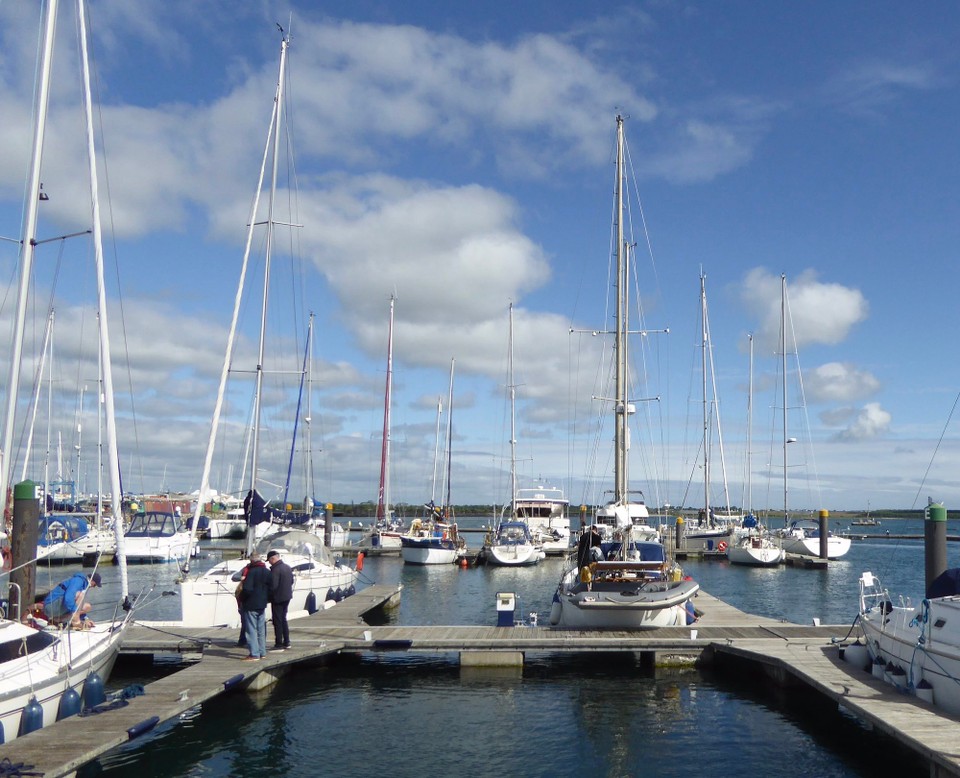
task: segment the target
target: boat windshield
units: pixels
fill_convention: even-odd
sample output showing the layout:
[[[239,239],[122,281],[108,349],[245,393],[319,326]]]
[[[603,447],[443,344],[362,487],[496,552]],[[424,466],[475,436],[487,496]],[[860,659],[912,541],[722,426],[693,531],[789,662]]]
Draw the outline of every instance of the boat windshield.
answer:
[[[125,533],[127,537],[171,537],[182,529],[182,524],[178,518],[170,513],[150,511],[137,514],[132,517],[129,529]]]
[[[304,556],[326,564],[333,564],[321,538],[310,532],[299,530],[285,530],[272,535],[260,541],[257,548],[264,560],[270,550],[278,550],[282,555],[293,555]]]

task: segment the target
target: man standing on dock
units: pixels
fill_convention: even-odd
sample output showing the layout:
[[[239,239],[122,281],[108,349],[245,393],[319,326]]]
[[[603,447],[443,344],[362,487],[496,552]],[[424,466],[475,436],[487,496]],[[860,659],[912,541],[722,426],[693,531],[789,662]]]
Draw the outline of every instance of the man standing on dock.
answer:
[[[275,639],[274,650],[284,650],[291,648],[287,618],[288,607],[293,595],[293,572],[291,567],[281,559],[279,551],[271,550],[267,555],[267,560],[270,566],[271,577],[270,598]]]
[[[250,554],[248,571],[243,581],[241,593],[241,614],[250,654],[242,661],[256,661],[266,656],[266,628],[265,609],[269,600],[271,575],[257,551]]]

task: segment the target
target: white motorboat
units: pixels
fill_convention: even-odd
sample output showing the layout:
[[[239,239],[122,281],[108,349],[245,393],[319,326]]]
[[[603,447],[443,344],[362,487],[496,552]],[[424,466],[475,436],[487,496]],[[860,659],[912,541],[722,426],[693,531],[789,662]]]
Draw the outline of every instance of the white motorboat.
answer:
[[[636,411],[627,394],[627,341],[629,332],[627,306],[630,270],[627,248],[631,243],[624,235],[624,198],[625,150],[622,116],[617,115],[616,201],[613,250],[616,257],[616,277],[615,391],[612,401],[614,421],[614,499],[596,512],[594,526],[601,541],[603,559],[592,561],[583,553],[563,570],[551,607],[550,623],[558,627],[582,629],[641,629],[688,624],[696,618],[690,600],[700,588],[696,582],[683,578],[681,571],[669,563],[656,530],[648,525],[649,513],[644,503],[631,500],[628,486],[629,418]],[[593,551],[592,531],[580,551]]]
[[[868,657],[855,660],[871,667],[875,675],[897,685],[903,692],[912,694],[955,716],[960,716],[960,569],[954,568],[945,572],[931,583],[922,600],[916,606],[907,598],[899,597],[896,605],[879,578],[865,571],[859,580],[859,622],[864,633]],[[848,645],[844,658],[854,659],[855,655]]]
[[[172,513],[155,511],[137,513],[132,517],[125,536],[127,561],[133,563],[159,563],[182,562],[191,556],[196,556],[199,551],[199,545],[180,519]]]
[[[560,488],[538,485],[531,487],[519,488],[514,502],[517,517],[526,521],[535,542],[540,544],[546,555],[564,555],[569,552],[571,545],[571,529],[568,511],[569,503]]]

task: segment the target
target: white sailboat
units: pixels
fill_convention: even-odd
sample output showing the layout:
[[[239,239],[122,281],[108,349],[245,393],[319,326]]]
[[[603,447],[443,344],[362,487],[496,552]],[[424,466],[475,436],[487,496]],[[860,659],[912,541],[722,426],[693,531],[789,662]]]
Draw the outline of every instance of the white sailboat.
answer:
[[[457,525],[453,520],[451,499],[452,419],[453,388],[455,360],[451,359],[448,395],[445,464],[442,492],[444,496],[441,507],[436,505],[437,466],[439,461],[440,419],[438,415],[433,484],[433,491],[430,502],[425,506],[426,511],[423,517],[414,519],[407,531],[400,536],[402,558],[405,563],[413,565],[440,565],[453,563],[465,553],[465,542],[459,535]]]
[[[773,539],[759,523],[752,509],[752,413],[753,391],[753,336],[749,335],[749,353],[750,359],[748,401],[747,466],[747,504],[748,512],[741,523],[745,531],[727,547],[727,558],[731,563],[748,566],[770,567],[779,565],[785,559],[785,553],[779,540]]]
[[[257,527],[269,520],[270,509],[259,490],[260,419],[263,390],[265,343],[272,246],[276,221],[274,213],[289,39],[282,33],[278,79],[257,188],[250,216],[245,249],[228,341],[204,464],[199,494],[207,494],[225,389],[232,362],[238,321],[255,229],[262,225],[266,229],[261,310],[249,471],[249,487],[244,506],[246,522],[246,557],[257,549],[264,557],[269,549],[280,550],[286,563],[294,569],[294,592],[289,608],[290,619],[313,612],[328,602],[333,603],[354,592],[359,572],[328,556],[321,537],[301,530],[286,530],[269,535],[257,544]],[[177,623],[186,626],[239,626],[240,620],[234,592],[248,560],[242,558],[222,561],[198,577],[189,577],[189,560],[184,566],[180,582],[181,618]],[[261,221],[257,218],[268,163],[272,163],[266,219]],[[192,524],[194,534],[198,525],[201,506],[198,500]]]
[[[811,519],[789,520],[788,489],[788,445],[796,440],[788,436],[786,362],[788,315],[786,275],[781,275],[781,340],[780,344],[782,381],[782,422],[783,440],[782,444],[784,511],[784,527],[777,533],[785,553],[811,557],[821,557],[821,535],[819,522]],[[828,532],[827,541],[827,559],[837,559],[842,557],[850,550],[851,538],[838,536]]]
[[[511,458],[510,481],[510,519],[506,521],[502,518],[493,532],[488,535],[480,553],[485,563],[493,566],[516,567],[524,567],[536,565],[545,555],[541,545],[535,541],[525,517],[517,510],[516,437],[515,410],[515,389],[513,363],[513,307],[512,302],[509,307],[509,328],[508,381],[510,401],[510,442]]]
[[[120,482],[102,258],[102,251],[84,1],[77,2],[91,192],[93,235],[98,286],[99,336],[107,434],[108,462],[113,499],[113,518],[121,582],[121,596],[114,619],[89,628],[55,627],[36,614],[17,613],[15,619],[0,618],[0,743],[77,713],[83,704],[94,705],[103,700],[103,684],[113,668],[125,630],[133,611],[129,596],[120,509]],[[20,267],[21,272],[13,348],[14,355],[8,386],[8,403],[4,426],[3,452],[11,454],[19,381],[19,356],[22,352],[27,296],[36,241],[39,182],[58,0],[48,0],[44,17],[32,157]],[[14,547],[12,580],[23,580],[17,568],[33,564],[35,549]],[[8,483],[12,456],[4,455],[0,467],[0,485]],[[34,487],[29,481],[16,487],[32,491]],[[3,487],[0,502],[5,507],[7,490]],[[16,498],[30,499],[30,495],[15,494]]]
[[[551,606],[550,623],[559,627],[581,629],[644,629],[688,624],[688,602],[700,588],[694,580],[683,580],[679,570],[668,565],[663,545],[657,541],[637,539],[633,520],[647,513],[645,505],[640,512],[630,500],[628,488],[628,417],[634,408],[627,397],[627,337],[629,333],[627,308],[629,271],[628,246],[624,233],[624,198],[625,152],[622,116],[617,115],[617,141],[615,233],[617,311],[615,337],[615,396],[612,402],[615,420],[614,451],[614,500],[603,509],[603,516],[615,518],[615,543],[606,544],[606,559],[590,562],[579,554],[576,562],[564,569]],[[602,515],[598,509],[597,524]]]

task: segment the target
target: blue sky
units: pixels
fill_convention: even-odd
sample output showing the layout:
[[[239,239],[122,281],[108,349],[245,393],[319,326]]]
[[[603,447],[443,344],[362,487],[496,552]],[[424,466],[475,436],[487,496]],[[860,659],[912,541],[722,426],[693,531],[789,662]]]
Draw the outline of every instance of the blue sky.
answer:
[[[291,34],[288,104],[296,151],[299,288],[297,304],[275,304],[296,330],[281,346],[297,364],[308,310],[317,313],[312,426],[319,499],[343,502],[376,498],[389,297],[397,294],[392,498],[414,504],[430,497],[436,398],[446,393],[450,358],[456,357],[453,496],[456,503],[505,500],[509,428],[505,399],[508,304],[514,302],[519,468],[522,481],[540,477],[564,488],[573,503],[600,501],[609,471],[609,427],[592,443],[590,418],[603,410],[590,398],[599,342],[569,332],[605,328],[615,117],[622,112],[652,253],[638,256],[638,283],[647,327],[668,329],[637,376],[637,397],[654,396],[634,437],[631,482],[653,502],[699,504],[699,273],[705,273],[727,477],[733,503],[743,502],[747,436],[748,332],[755,335],[752,483],[755,507],[783,504],[775,382],[780,274],[786,274],[810,430],[792,398],[790,432],[802,443],[791,455],[791,508],[919,507],[928,497],[959,505],[957,424],[947,424],[960,384],[953,358],[958,235],[957,41],[960,13],[952,3],[629,3],[605,6],[571,2],[462,4],[106,2],[92,1],[91,12],[105,213],[122,464],[126,489],[194,490],[200,473],[277,73],[280,22]],[[63,447],[74,452],[78,385],[96,381],[96,358],[84,353],[94,332],[89,247],[77,240],[39,251],[29,337],[36,343],[51,298],[57,309],[55,352]],[[40,237],[83,230],[88,222],[73,2],[62,0],[45,158]],[[30,145],[39,8],[31,3],[0,4],[0,236],[19,238]],[[18,248],[0,242],[1,325],[11,325]],[[242,444],[236,435],[215,459],[213,486],[235,492]],[[97,413],[87,388],[81,478],[90,487]],[[256,305],[245,305],[240,354],[252,353]],[[246,406],[237,390],[227,427],[242,427]]]

